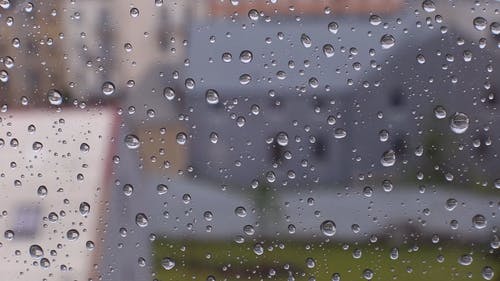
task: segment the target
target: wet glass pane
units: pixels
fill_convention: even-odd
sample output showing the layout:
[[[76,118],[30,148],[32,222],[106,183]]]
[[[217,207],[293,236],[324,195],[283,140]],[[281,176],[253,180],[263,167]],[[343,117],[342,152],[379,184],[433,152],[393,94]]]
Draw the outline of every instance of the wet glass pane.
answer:
[[[500,1],[377,0],[185,0],[109,1],[87,0],[35,1],[0,0],[0,234],[0,272],[2,280],[109,281],[230,280],[500,280],[500,216],[500,116],[498,100],[500,85]]]

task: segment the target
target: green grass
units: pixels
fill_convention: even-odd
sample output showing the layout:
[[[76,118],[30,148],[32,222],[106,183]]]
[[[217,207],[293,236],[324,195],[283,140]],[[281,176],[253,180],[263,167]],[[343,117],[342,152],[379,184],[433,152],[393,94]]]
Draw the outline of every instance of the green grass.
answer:
[[[404,245],[399,248],[399,258],[395,260],[390,260],[390,251],[392,247],[383,244],[365,245],[358,245],[350,244],[349,250],[342,250],[342,244],[335,242],[271,242],[263,243],[265,250],[263,255],[257,256],[253,251],[253,243],[238,244],[233,242],[212,241],[208,242],[198,241],[178,241],[156,240],[153,246],[153,253],[156,278],[161,281],[200,280],[206,280],[207,276],[212,275],[218,280],[287,280],[290,271],[296,280],[308,280],[312,275],[318,280],[331,280],[332,273],[339,272],[342,281],[349,280],[364,280],[361,273],[368,268],[374,272],[373,280],[386,280],[425,281],[460,280],[484,280],[481,276],[481,271],[484,266],[491,266],[496,273],[494,280],[499,280],[500,257],[488,254],[485,246],[479,246],[469,247],[457,244],[437,245],[422,245],[416,250],[412,250],[414,245]],[[160,262],[163,257],[171,257],[176,263],[174,268],[167,271],[161,267]],[[458,258],[464,254],[471,254],[473,258],[472,264],[468,266],[459,265]],[[312,258],[316,261],[314,268],[306,268],[306,258]],[[362,249],[362,257],[358,259],[353,258],[352,254],[354,249]],[[436,260],[439,255],[444,256],[444,262],[440,263]],[[276,271],[276,275],[270,278],[269,273],[272,268]],[[285,269],[288,264],[289,270]]]

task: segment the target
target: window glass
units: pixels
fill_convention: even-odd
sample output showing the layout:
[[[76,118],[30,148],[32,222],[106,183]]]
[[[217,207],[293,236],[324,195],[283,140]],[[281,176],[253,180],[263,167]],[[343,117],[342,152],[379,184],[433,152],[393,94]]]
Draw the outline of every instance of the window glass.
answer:
[[[500,116],[498,104],[500,49],[500,2],[496,0],[408,0],[149,0],[145,1],[91,0],[30,1],[0,0],[0,234],[1,280],[153,280],[157,281],[178,280],[500,280],[499,224],[500,196]]]

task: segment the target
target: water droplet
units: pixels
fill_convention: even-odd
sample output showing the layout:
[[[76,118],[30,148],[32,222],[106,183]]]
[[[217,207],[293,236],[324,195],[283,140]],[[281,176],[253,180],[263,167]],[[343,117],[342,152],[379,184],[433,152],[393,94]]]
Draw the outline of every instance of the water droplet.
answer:
[[[336,231],[336,226],[334,222],[330,220],[326,220],[320,225],[320,229],[322,233],[326,236],[331,237],[335,235]]]
[[[63,98],[60,92],[54,89],[52,89],[47,92],[47,97],[51,105],[61,105],[63,101]]]
[[[164,184],[158,184],[157,187],[157,193],[160,195],[166,194],[168,191],[168,187]]]
[[[175,91],[173,89],[169,87],[165,87],[163,91],[163,95],[166,99],[170,101],[174,99],[175,97]]]
[[[261,243],[256,243],[253,248],[253,252],[257,255],[259,256],[263,254],[264,252],[264,248]]]
[[[312,41],[308,35],[303,33],[300,38],[302,45],[306,48],[310,48],[312,45]]]
[[[223,62],[228,63],[232,61],[232,54],[227,52],[225,52],[224,54],[223,52],[222,58]]]
[[[494,276],[494,271],[491,267],[487,266],[484,266],[481,272],[482,276],[485,280],[492,280]]]
[[[80,214],[83,216],[85,216],[89,214],[90,210],[90,204],[86,202],[82,202],[79,207]]]
[[[211,143],[216,144],[218,141],[219,137],[217,133],[215,132],[211,132],[209,136],[209,139]]]
[[[486,217],[480,214],[476,214],[472,219],[472,221],[474,228],[478,229],[482,229],[486,227],[487,226],[487,222]]]
[[[32,148],[34,151],[38,151],[41,150],[43,148],[43,144],[39,142],[35,142],[32,144]]]
[[[250,63],[252,61],[253,57],[253,56],[252,52],[248,51],[249,50],[245,50],[240,53],[240,61],[243,63]]]
[[[187,135],[183,132],[179,132],[176,136],[176,142],[181,145],[185,145],[187,141]]]
[[[434,2],[430,0],[426,0],[422,2],[422,7],[426,12],[430,13],[434,12],[436,8]]]
[[[9,75],[7,71],[3,70],[1,70],[0,73],[0,81],[4,83],[8,82],[9,78]]]
[[[498,22],[493,22],[490,26],[490,30],[493,35],[499,35],[500,33],[500,23]]]
[[[389,138],[389,132],[387,130],[383,129],[384,130],[379,131],[379,140],[382,142],[386,142]]]
[[[239,217],[246,217],[247,213],[246,209],[244,207],[240,206],[238,207],[236,207],[234,211],[235,215],[237,215]]]
[[[449,125],[452,131],[457,134],[461,134],[465,132],[468,129],[469,125],[469,120],[468,116],[465,113],[457,112],[450,118],[450,123]]]
[[[336,22],[330,22],[328,25],[328,29],[331,33],[336,34],[338,32],[339,28],[339,24]]]
[[[276,138],[277,143],[281,146],[287,146],[288,144],[288,135],[284,132],[279,132]]]
[[[395,260],[399,258],[399,249],[395,247],[396,248],[392,248],[390,254],[390,258],[393,260]]]
[[[15,235],[14,231],[12,230],[6,230],[4,233],[4,237],[6,240],[10,240],[9,241],[14,239]]]
[[[371,24],[375,26],[379,25],[382,21],[381,17],[377,15],[371,15],[369,18],[370,25]]]
[[[336,130],[335,128],[334,134],[334,138],[338,139],[342,139],[346,137],[347,136],[347,132],[344,129],[338,128]]]
[[[95,248],[95,243],[92,241],[90,240],[86,242],[86,246],[87,250],[91,251],[92,250]]]
[[[203,214],[204,219],[207,221],[212,221],[214,217],[213,213],[210,211],[205,211]]]
[[[393,166],[396,162],[396,154],[394,150],[391,149],[384,152],[380,160],[381,164],[385,167],[389,167]]]
[[[86,143],[81,143],[80,147],[80,151],[85,153],[89,151],[90,150],[90,146]]]
[[[460,265],[467,266],[472,264],[473,260],[472,256],[467,254],[460,256],[458,260],[458,262]]]
[[[436,106],[434,109],[434,114],[437,119],[442,119],[446,118],[447,114],[446,109],[442,106]]]
[[[38,259],[44,256],[44,252],[41,246],[37,245],[38,244],[34,244],[30,246],[29,251],[31,257],[34,258]]]
[[[306,264],[307,268],[311,269],[314,268],[316,264],[314,259],[309,257],[309,258],[306,259]]]
[[[75,229],[71,229],[67,231],[66,236],[68,240],[73,241],[77,240],[79,237],[80,233]]]
[[[330,44],[325,44],[323,47],[323,52],[326,57],[329,58],[333,56],[334,56],[335,52],[334,47]]]
[[[360,226],[357,224],[353,224],[352,226],[351,224],[351,229],[355,234],[360,232]]]
[[[112,95],[115,91],[115,85],[111,82],[108,81],[103,83],[101,89],[103,94],[107,96]]]
[[[123,193],[127,196],[131,196],[133,194],[134,188],[131,184],[125,184],[122,189]]]
[[[367,280],[371,280],[373,278],[374,274],[372,270],[370,269],[365,269],[363,272],[363,278]]]
[[[331,277],[331,281],[341,281],[341,277],[339,273],[333,273]]]
[[[147,216],[143,213],[138,213],[135,218],[135,221],[138,226],[142,228],[147,227],[148,225],[148,220]]]
[[[196,84],[194,80],[194,79],[191,78],[187,78],[185,81],[185,87],[190,90],[193,90],[194,89]]]
[[[246,225],[243,227],[243,231],[246,235],[251,236],[255,234],[255,230],[253,226],[251,225]]]
[[[382,36],[380,40],[380,43],[383,49],[389,49],[395,45],[395,39],[392,35],[386,34]]]
[[[42,258],[40,261],[40,266],[43,268],[49,268],[50,266],[50,261],[46,258]]]
[[[129,134],[125,137],[124,141],[127,148],[131,149],[135,149],[139,148],[140,144],[140,141],[138,137],[132,134]]]
[[[161,260],[161,266],[166,270],[170,270],[174,268],[175,266],[175,261],[172,259],[168,257],[166,257]]]
[[[48,193],[48,191],[46,187],[42,185],[43,186],[39,186],[37,190],[37,194],[42,198],[46,197]]]
[[[131,8],[130,11],[130,16],[134,18],[139,16],[139,12],[140,13],[138,9],[136,8]]]
[[[253,9],[251,9],[250,11],[249,9],[248,15],[249,19],[254,20],[252,21],[257,21],[259,18],[259,12],[257,10]]]
[[[473,24],[475,29],[479,31],[486,29],[488,23],[486,19],[482,17],[477,17],[473,19]]]
[[[457,200],[453,198],[449,198],[448,200],[447,198],[445,205],[445,209],[448,211],[452,211],[457,207],[458,203],[458,201]]]
[[[426,61],[425,56],[421,54],[418,54],[416,58],[418,63],[420,64],[424,64]]]
[[[208,104],[214,105],[219,103],[219,95],[217,91],[212,89],[210,89],[206,91],[206,100]]]
[[[245,85],[249,84],[251,82],[252,78],[249,74],[242,74],[239,78],[239,80],[240,84]]]

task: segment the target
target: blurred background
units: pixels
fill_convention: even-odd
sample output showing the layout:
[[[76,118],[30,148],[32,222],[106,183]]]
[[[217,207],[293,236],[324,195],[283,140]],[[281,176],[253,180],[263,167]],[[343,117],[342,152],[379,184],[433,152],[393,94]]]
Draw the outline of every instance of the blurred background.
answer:
[[[152,0],[135,2],[86,0],[34,1],[0,0],[0,224],[0,271],[6,280],[373,280],[500,280],[498,217],[500,206],[499,113],[500,1],[302,0]]]

